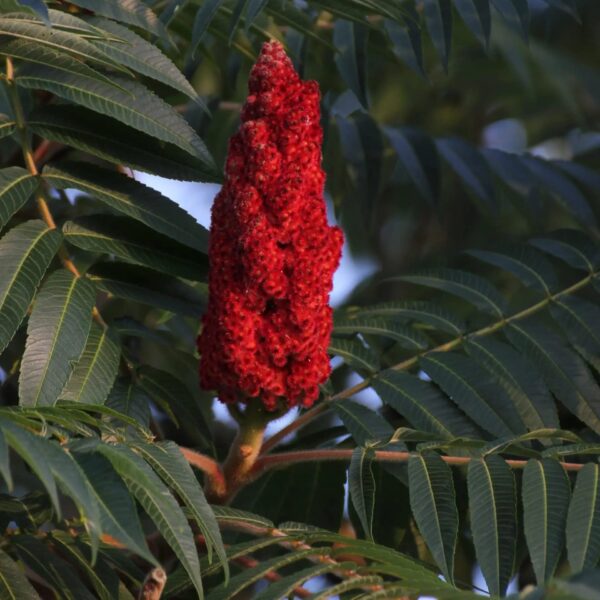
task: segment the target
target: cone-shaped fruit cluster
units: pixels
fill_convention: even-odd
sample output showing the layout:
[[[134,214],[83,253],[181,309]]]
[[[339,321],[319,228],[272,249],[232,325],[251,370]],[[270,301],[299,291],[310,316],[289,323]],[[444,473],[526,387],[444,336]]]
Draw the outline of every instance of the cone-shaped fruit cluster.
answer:
[[[242,112],[240,129],[230,140],[225,172],[225,182],[213,205],[210,246],[209,303],[198,344],[201,355],[200,377],[203,388],[217,390],[220,399],[225,402],[245,401],[258,396],[268,410],[274,410],[281,398],[290,407],[296,405],[310,406],[318,396],[318,385],[326,380],[330,372],[327,350],[332,326],[332,313],[329,302],[333,274],[339,262],[343,238],[341,229],[328,226],[323,193],[325,176],[321,166],[322,129],[320,124],[319,91],[317,82],[302,81],[279,43],[271,42],[265,44],[249,78],[249,95]]]

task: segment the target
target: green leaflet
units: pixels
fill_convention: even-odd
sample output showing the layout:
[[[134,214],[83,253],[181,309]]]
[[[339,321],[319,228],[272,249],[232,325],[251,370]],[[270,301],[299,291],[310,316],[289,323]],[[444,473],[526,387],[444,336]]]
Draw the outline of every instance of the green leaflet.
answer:
[[[453,584],[454,556],[457,539],[459,521],[453,479],[451,469],[437,454],[431,453],[410,456],[408,466],[409,486],[411,507],[418,527],[432,554],[447,581]]]
[[[208,234],[205,228],[198,224],[194,218],[172,201],[155,190],[124,175],[85,163],[63,162],[44,168],[43,176],[49,184],[60,189],[75,188],[90,194],[111,208],[144,224],[156,231],[200,251],[205,251],[207,247]]]
[[[566,532],[566,539],[568,559],[574,573],[596,565],[600,557],[600,472],[598,464],[588,463],[578,474],[568,512]]]
[[[376,487],[372,469],[372,463],[374,459],[374,450],[358,447],[353,452],[348,473],[348,482],[350,497],[353,505],[358,515],[366,537],[366,538],[373,541],[373,522],[374,516]]]
[[[26,65],[19,73],[16,84],[31,89],[43,89],[65,99],[110,117],[166,142],[174,144],[201,160],[209,171],[213,171],[215,167],[212,158],[203,142],[185,120],[169,105],[140,83],[113,74],[112,80],[119,88],[73,73],[68,73],[54,68],[36,65]]]
[[[0,551],[0,596],[9,600],[38,600],[39,596],[34,588],[29,582],[20,566],[7,555],[4,551]]]
[[[569,480],[562,466],[555,460],[545,459],[541,461],[529,460],[523,474],[523,486],[522,490],[524,527],[527,543],[538,584],[546,583],[553,575],[559,560],[564,545],[565,527],[571,492]]]
[[[37,287],[61,243],[61,235],[55,230],[51,230],[40,220],[26,222],[10,230],[0,241],[0,257],[3,267],[3,276],[0,280],[0,353],[4,350],[14,335],[26,314]]]
[[[60,395],[61,399],[92,404],[104,404],[116,377],[120,358],[120,348],[118,340],[111,329],[105,329],[96,324],[92,323],[85,347],[66,384]]]
[[[19,397],[21,406],[54,405],[73,369],[73,364],[80,356],[84,348],[91,324],[92,310],[95,300],[95,289],[92,283],[84,278],[76,278],[68,270],[57,270],[44,283],[37,298],[28,324],[26,349],[23,356],[19,381]]]
[[[2,230],[9,221],[13,214],[25,205],[38,185],[37,179],[24,169],[19,167],[10,167],[0,170],[0,230]]]
[[[499,455],[493,455],[483,459],[470,460],[467,479],[470,508],[470,521],[474,544],[482,571],[491,594],[503,595],[511,578],[514,566],[516,546],[516,497],[514,476],[511,469]]]
[[[155,269],[159,271],[197,281],[206,280],[208,267],[205,254],[193,250],[161,234],[156,233],[148,227],[128,217],[108,215],[92,215],[65,222],[63,226],[63,234],[67,242],[82,249],[95,253],[112,255],[119,260]]]

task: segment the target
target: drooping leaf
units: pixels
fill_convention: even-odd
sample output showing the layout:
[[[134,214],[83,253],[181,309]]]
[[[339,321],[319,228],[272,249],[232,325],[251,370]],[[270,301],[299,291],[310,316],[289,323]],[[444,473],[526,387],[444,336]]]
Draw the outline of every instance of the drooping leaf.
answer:
[[[70,377],[60,395],[61,399],[92,404],[104,404],[116,377],[119,363],[120,353],[119,343],[111,329],[105,329],[93,322],[85,346],[77,363],[74,367]]]
[[[358,312],[361,317],[378,317],[378,316],[401,319],[405,319],[428,325],[435,329],[459,336],[465,331],[465,325],[463,321],[451,311],[447,310],[442,306],[426,301],[392,301],[359,308]]]
[[[341,356],[348,365],[359,370],[365,370],[369,372],[376,372],[379,368],[379,361],[377,357],[370,348],[364,346],[361,342],[350,340],[336,338],[332,338],[329,343],[328,352],[330,354]]]
[[[380,335],[395,340],[402,346],[409,349],[417,351],[426,349],[429,345],[426,337],[421,334],[418,330],[407,327],[394,322],[381,319],[347,319],[345,320],[337,319],[334,324],[333,334],[343,334],[354,333]]]
[[[107,459],[97,453],[78,452],[73,455],[86,474],[91,485],[100,510],[101,522],[103,532],[116,540],[152,564],[156,564],[156,561],[148,549],[137,513],[135,503],[124,484]]]
[[[193,53],[202,40],[223,1],[224,0],[205,0],[197,11],[194,21],[191,40],[191,49]]]
[[[37,179],[24,169],[19,167],[9,167],[4,169],[0,170],[0,231],[8,223],[13,214],[23,207],[37,187],[38,183]]]
[[[552,315],[570,341],[592,355],[600,356],[600,335],[597,325],[600,321],[600,309],[597,304],[591,302],[575,296],[564,296],[554,301],[549,307]]]
[[[363,446],[370,442],[382,440],[386,441],[393,435],[393,428],[376,412],[362,405],[350,400],[343,400],[334,403],[334,410],[343,422],[346,428],[351,434],[357,444]]]
[[[162,23],[149,7],[139,0],[76,0],[74,4],[90,11],[95,14],[100,15],[125,23],[139,27],[158,36],[165,38],[167,37],[167,33]]]
[[[60,503],[59,505],[56,483],[49,465],[45,458],[46,443],[38,436],[15,424],[5,420],[0,425],[5,438],[9,445],[29,466],[46,489],[56,511],[60,516]]]
[[[566,539],[568,558],[572,571],[576,572],[595,567],[600,557],[600,496],[599,465],[588,462],[578,474],[572,498],[569,506],[566,531]]]
[[[583,232],[576,230],[564,229],[553,232],[550,236],[542,238],[533,238],[529,243],[549,254],[562,260],[572,267],[578,269],[591,272],[600,264],[600,251]]]
[[[453,584],[454,559],[458,530],[458,514],[453,480],[450,467],[436,454],[432,453],[410,455],[408,466],[409,486],[411,507],[418,527],[431,553],[447,581]]]
[[[138,501],[152,520],[181,563],[192,580],[199,595],[202,596],[202,583],[200,575],[199,561],[193,535],[189,525],[181,509],[173,496],[145,461],[125,446],[103,444],[97,448],[111,463],[113,467],[125,482],[130,491]]]
[[[391,42],[394,53],[412,69],[420,75],[425,76],[423,61],[421,34],[419,28],[412,19],[405,19],[400,23],[386,18],[384,22],[386,32]]]
[[[455,436],[477,436],[477,430],[458,409],[431,384],[409,374],[387,369],[379,374],[372,382],[372,386],[384,403],[388,404],[404,417],[414,426],[425,431],[438,434],[445,438],[451,438]]]
[[[140,83],[117,75],[112,76],[113,81],[119,88],[73,73],[67,73],[54,68],[36,65],[25,65],[21,70],[17,79],[18,85],[32,89],[43,89],[60,97],[112,118],[160,140],[174,144],[202,161],[207,171],[211,172],[215,170],[213,160],[203,142],[185,120],[170,106]]]
[[[182,93],[204,108],[206,107],[190,83],[171,60],[157,47],[129,29],[106,19],[95,17],[88,21],[101,29],[109,32],[119,38],[125,40],[126,44],[118,44],[97,40],[92,42],[108,56],[119,63],[139,73],[161,82]]]
[[[467,26],[484,47],[488,47],[491,30],[491,21],[490,0],[455,0],[454,5]]]
[[[484,459],[474,459],[469,462],[467,482],[470,508],[470,524],[477,556],[490,593],[501,596],[505,593],[514,568],[516,545],[516,500],[514,475],[505,461],[499,455],[492,455]]]
[[[44,178],[52,185],[60,189],[76,188],[88,193],[108,205],[112,209],[139,221],[156,231],[202,252],[207,250],[207,233],[205,228],[198,224],[194,218],[172,201],[155,190],[124,175],[88,164],[69,162],[62,162],[44,169]]]
[[[528,462],[523,474],[522,488],[524,529],[528,548],[538,584],[546,583],[553,575],[559,560],[564,544],[564,534],[571,491],[569,480],[562,466],[555,460],[545,459],[541,461],[532,459]]]
[[[470,355],[492,373],[500,384],[506,391],[514,403],[525,425],[531,430],[548,427],[553,428],[559,428],[558,417],[554,401],[549,391],[539,375],[535,372],[535,368],[526,357],[520,354],[507,344],[489,336],[485,337],[473,338],[467,343],[466,348]]]
[[[419,364],[423,369],[448,395],[452,400],[482,428],[499,437],[515,434],[524,433],[524,427],[514,407],[506,403],[506,396],[500,393],[496,384],[491,375],[466,356],[453,352],[435,352],[420,359]]]
[[[558,282],[555,271],[550,262],[540,253],[525,245],[512,244],[501,250],[468,250],[468,254],[482,261],[500,268],[511,273],[516,277],[527,287],[535,289],[547,295],[557,290]]]
[[[418,129],[405,127],[400,129],[386,128],[385,132],[393,148],[397,154],[404,167],[406,172],[421,195],[433,205],[438,200],[440,184],[440,166],[439,157],[433,140]]]
[[[50,586],[57,596],[61,596],[67,600],[95,600],[95,596],[90,592],[70,563],[61,558],[40,540],[31,535],[19,535],[12,541],[19,557],[33,573],[38,573]]]
[[[485,205],[488,211],[492,213],[496,212],[496,205],[493,181],[487,163],[481,156],[476,149],[460,138],[442,138],[435,141],[440,153],[463,182]]]
[[[529,7],[528,0],[492,0],[492,3],[501,14],[508,24],[522,36],[524,40],[527,40],[529,28]]]
[[[119,378],[114,384],[106,401],[106,406],[133,418],[143,426],[148,428],[150,420],[150,412],[149,399],[143,390],[132,382],[123,378]]]
[[[358,515],[367,539],[373,540],[373,525],[376,487],[372,469],[372,464],[374,457],[373,450],[357,447],[353,452],[348,473],[348,482],[350,497],[355,510]]]
[[[513,323],[507,328],[506,332],[511,342],[529,358],[538,367],[550,389],[569,411],[595,431],[600,431],[600,389],[582,359],[567,347],[560,338],[538,323],[518,321]]]
[[[228,573],[228,565],[226,553],[216,519],[190,466],[175,443],[170,441],[166,441],[155,444],[141,443],[135,443],[134,447],[167,485],[173,489],[192,513],[195,521],[205,537],[210,560],[212,556],[212,551],[215,551],[222,565],[227,577]]]
[[[441,60],[445,70],[447,71],[450,52],[452,33],[452,13],[450,0],[424,0],[423,4],[424,8],[425,21],[435,48]]]
[[[31,63],[48,66],[68,73],[72,72],[88,78],[102,82],[109,85],[113,85],[111,79],[107,76],[85,64],[85,63],[70,55],[59,51],[51,47],[40,44],[36,44],[24,39],[8,39],[0,41],[0,55],[8,56]]]
[[[10,230],[0,241],[0,259],[2,263],[3,275],[0,279],[0,353],[4,350],[14,335],[25,316],[37,288],[45,272],[60,246],[61,236],[59,232],[49,228],[41,221],[35,220],[26,222]]]
[[[588,201],[580,190],[569,178],[547,161],[533,157],[523,156],[521,159],[526,165],[538,183],[538,185],[544,189],[560,203],[568,213],[572,214],[584,227],[595,226],[597,223],[595,215]]]
[[[127,166],[133,169],[162,176],[171,179],[195,181],[218,181],[217,173],[210,174],[203,162],[172,144],[167,144],[108,117],[100,115],[82,107],[67,105],[48,105],[35,110],[28,116],[28,126],[36,133],[42,137],[68,145],[113,163]]]
[[[5,35],[11,38],[21,39],[31,43],[41,44],[58,51],[65,52],[83,60],[87,60],[91,62],[105,67],[124,70],[119,66],[88,40],[74,32],[66,31],[56,28],[50,28],[41,21],[37,22],[29,19],[25,20],[22,13],[11,13],[13,14],[0,16],[0,35]]]
[[[344,81],[354,93],[364,107],[369,106],[367,83],[367,67],[366,46],[368,39],[368,27],[354,22],[341,19],[335,21],[333,40],[338,52],[334,59]]]
[[[396,279],[424,286],[439,289],[456,296],[462,298],[474,306],[487,313],[501,318],[505,310],[505,301],[495,287],[486,280],[469,272],[446,268],[424,270],[408,275],[401,276]]]
[[[207,278],[207,263],[205,255],[180,244],[162,234],[158,234],[146,226],[130,218],[103,214],[80,217],[63,225],[63,234],[66,241],[75,246],[91,252],[109,254],[122,261],[148,267],[166,273],[197,281]]]
[[[202,313],[207,301],[207,286],[203,284],[201,288],[195,288],[174,277],[145,268],[127,264],[106,262],[97,264],[88,271],[88,275],[101,288],[118,297],[150,305],[179,314],[197,317]]]
[[[38,600],[39,596],[28,580],[23,569],[4,552],[0,550],[0,597],[8,599],[21,600]]]
[[[91,325],[92,310],[95,300],[95,288],[88,279],[75,277],[68,270],[56,270],[45,282],[38,295],[28,323],[26,348],[23,356],[19,381],[19,401],[22,406],[38,406],[55,404],[72,371],[74,362],[78,360],[84,348]]]

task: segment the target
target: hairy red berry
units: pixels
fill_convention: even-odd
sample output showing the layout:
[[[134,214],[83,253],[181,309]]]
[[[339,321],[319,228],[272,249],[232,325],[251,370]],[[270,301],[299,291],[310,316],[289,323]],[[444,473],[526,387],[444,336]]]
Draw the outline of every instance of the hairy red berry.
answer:
[[[265,43],[250,76],[248,97],[242,112],[240,129],[230,140],[225,170],[225,182],[213,205],[210,246],[209,303],[198,344],[201,355],[200,380],[204,389],[215,389],[223,402],[245,401],[258,396],[268,410],[275,409],[280,398],[289,405],[311,406],[318,397],[318,385],[328,378],[330,370],[327,348],[332,327],[332,313],[329,302],[333,274],[339,263],[343,238],[341,229],[328,226],[323,193],[325,175],[321,167],[322,128],[320,124],[319,91],[317,82],[302,81],[279,42]]]

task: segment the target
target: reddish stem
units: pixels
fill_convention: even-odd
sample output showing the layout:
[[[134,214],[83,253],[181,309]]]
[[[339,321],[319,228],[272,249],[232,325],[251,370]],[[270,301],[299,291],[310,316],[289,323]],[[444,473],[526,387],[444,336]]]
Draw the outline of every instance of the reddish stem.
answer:
[[[227,484],[225,477],[220,465],[214,460],[202,454],[187,448],[180,447],[181,452],[185,458],[190,464],[203,472],[207,477],[207,490],[219,496],[223,496],[226,494]]]

